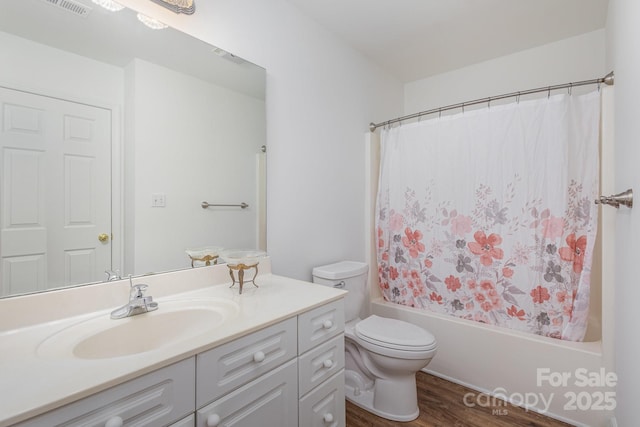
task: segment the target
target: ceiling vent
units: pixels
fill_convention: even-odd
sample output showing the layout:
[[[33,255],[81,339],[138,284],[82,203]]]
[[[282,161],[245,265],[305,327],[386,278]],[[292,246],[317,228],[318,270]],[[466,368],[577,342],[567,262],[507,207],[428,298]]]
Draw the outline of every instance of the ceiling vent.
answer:
[[[212,52],[224,59],[228,60],[237,64],[243,64],[247,61],[226,51],[220,48],[216,47],[212,48]]]
[[[79,16],[86,18],[89,14],[92,9],[78,2],[71,0],[43,0],[44,2],[57,7],[65,10]]]

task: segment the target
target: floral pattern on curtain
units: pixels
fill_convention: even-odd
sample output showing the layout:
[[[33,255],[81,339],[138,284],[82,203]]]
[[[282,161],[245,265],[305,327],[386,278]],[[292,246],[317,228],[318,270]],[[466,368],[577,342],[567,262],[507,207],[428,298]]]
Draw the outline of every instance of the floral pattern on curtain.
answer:
[[[597,229],[598,159],[600,103],[598,92],[580,96],[558,95],[547,99],[522,102],[477,110],[384,130],[382,134],[380,181],[376,216],[379,281],[384,298],[388,301],[467,319],[566,340],[581,341],[586,333],[592,252]]]

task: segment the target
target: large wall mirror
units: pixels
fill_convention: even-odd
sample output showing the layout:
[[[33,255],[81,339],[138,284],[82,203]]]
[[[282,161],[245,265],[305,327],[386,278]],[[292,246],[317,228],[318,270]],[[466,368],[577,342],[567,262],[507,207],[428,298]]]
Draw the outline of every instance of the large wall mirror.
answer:
[[[265,250],[265,150],[266,136],[264,69],[171,28],[152,29],[142,24],[134,10],[125,9],[112,13],[88,0],[22,0],[3,3],[0,21],[0,295],[4,297],[105,280],[105,270],[118,270],[122,277],[193,267],[185,251],[208,246]],[[204,202],[230,206],[201,207]]]

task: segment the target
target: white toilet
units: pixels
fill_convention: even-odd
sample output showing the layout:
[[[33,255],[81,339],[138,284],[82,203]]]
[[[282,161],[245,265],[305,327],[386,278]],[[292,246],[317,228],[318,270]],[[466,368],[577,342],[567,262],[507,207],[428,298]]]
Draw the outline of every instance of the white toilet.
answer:
[[[373,315],[361,320],[361,314],[368,299],[367,278],[368,267],[365,263],[344,261],[314,268],[312,272],[314,283],[322,284],[344,289],[348,291],[345,301],[345,349],[346,353],[345,378],[345,394],[347,399],[366,410],[384,418],[396,421],[410,421],[416,419],[419,414],[415,376],[416,372],[426,366],[436,353],[437,344],[433,335],[420,327],[403,321]]]

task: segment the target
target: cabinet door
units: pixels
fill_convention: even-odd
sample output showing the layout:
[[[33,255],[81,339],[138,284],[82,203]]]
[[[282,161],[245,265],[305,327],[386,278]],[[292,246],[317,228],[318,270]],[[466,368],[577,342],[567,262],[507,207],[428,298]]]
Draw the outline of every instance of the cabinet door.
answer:
[[[342,369],[341,371],[319,386],[300,400],[299,417],[299,427],[344,427],[346,422],[345,417],[344,373]]]
[[[170,424],[194,411],[195,369],[195,359],[191,358],[163,368],[65,406],[20,424],[19,427],[50,427],[54,426],[77,427],[94,427],[128,425],[156,427]]]
[[[297,427],[298,419],[297,364],[297,360],[293,360],[288,363],[227,395],[207,406],[197,412],[197,427],[255,427],[259,426],[270,427]]]

